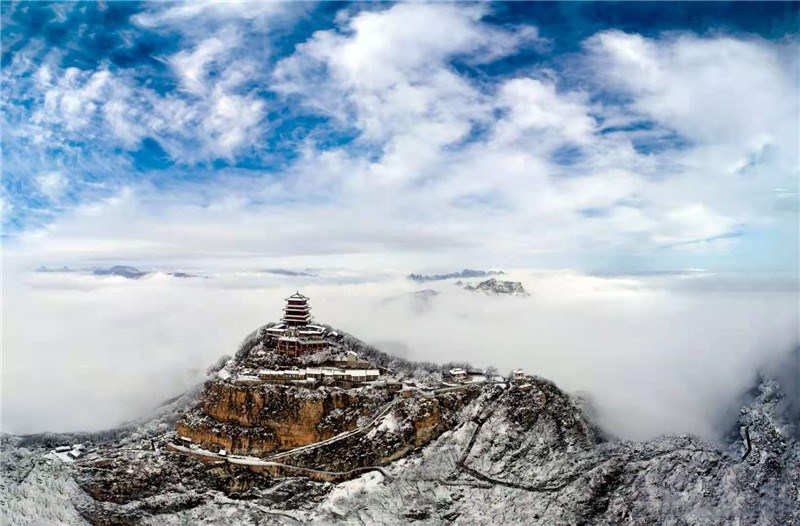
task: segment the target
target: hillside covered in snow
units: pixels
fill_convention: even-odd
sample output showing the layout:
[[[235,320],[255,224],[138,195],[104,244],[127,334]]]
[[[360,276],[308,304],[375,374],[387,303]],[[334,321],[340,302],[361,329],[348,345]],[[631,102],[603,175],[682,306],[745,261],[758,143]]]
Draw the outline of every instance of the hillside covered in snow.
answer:
[[[258,330],[246,339],[236,356],[211,368],[207,384],[168,402],[151,415],[109,432],[2,436],[0,503],[3,524],[340,524],[531,524],[554,525],[593,524],[657,524],[669,516],[677,524],[795,525],[799,522],[800,457],[794,385],[784,386],[775,378],[762,376],[745,398],[738,422],[726,442],[713,443],[691,436],[667,436],[642,443],[611,438],[593,422],[588,402],[565,393],[550,381],[530,375],[514,381],[483,382],[427,395],[391,395],[382,387],[367,384],[344,391],[332,385],[311,389],[290,386],[248,385],[236,387],[243,413],[229,416],[228,422],[238,422],[235,432],[276,421],[294,422],[318,402],[321,443],[275,455],[272,462],[246,456],[200,460],[202,448],[183,455],[168,447],[176,440],[175,425],[199,408],[228,403],[214,396],[253,360],[262,359]],[[340,345],[409,385],[421,386],[441,381],[449,366],[414,363],[387,355],[341,332]],[[324,426],[349,426],[349,431],[328,440]],[[266,394],[286,405],[254,407]]]

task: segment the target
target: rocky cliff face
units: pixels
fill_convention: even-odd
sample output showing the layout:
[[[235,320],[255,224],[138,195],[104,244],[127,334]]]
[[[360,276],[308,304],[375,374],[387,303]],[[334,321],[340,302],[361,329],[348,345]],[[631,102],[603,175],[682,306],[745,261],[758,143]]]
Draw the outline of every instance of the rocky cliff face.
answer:
[[[332,388],[308,389],[274,385],[239,386],[220,380],[215,380],[208,383],[197,407],[190,411],[177,425],[177,433],[204,447],[215,450],[223,448],[232,453],[248,455],[262,455],[317,442],[355,428],[361,418],[370,416],[389,400],[387,392],[376,390],[360,391]]]
[[[459,424],[461,411],[483,392],[480,387],[459,392],[450,393],[434,398],[407,398],[397,400],[393,407],[372,427],[362,432],[323,447],[300,452],[280,460],[296,466],[315,468],[322,466],[327,470],[341,472],[369,466],[385,466],[415,450],[426,445]]]

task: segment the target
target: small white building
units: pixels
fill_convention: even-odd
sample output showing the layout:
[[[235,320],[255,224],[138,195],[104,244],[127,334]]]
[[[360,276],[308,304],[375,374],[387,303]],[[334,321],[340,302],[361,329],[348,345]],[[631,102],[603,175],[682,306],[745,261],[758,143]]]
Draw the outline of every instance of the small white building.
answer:
[[[298,380],[305,379],[305,370],[300,370],[294,369],[292,370],[287,370],[283,371],[284,377],[288,380]]]
[[[362,370],[349,370],[347,376],[349,380],[355,383],[360,383],[366,381],[366,371]]]
[[[515,381],[522,381],[526,379],[526,377],[525,373],[523,369],[516,369],[512,371],[512,380]]]
[[[449,376],[454,379],[457,380],[462,380],[466,378],[467,374],[465,370],[461,368],[454,368],[449,370]]]

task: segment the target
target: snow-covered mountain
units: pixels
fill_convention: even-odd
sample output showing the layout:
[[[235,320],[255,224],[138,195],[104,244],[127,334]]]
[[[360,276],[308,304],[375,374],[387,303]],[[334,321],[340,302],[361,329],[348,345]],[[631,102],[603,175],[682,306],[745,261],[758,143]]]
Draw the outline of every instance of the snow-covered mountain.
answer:
[[[525,290],[521,282],[517,282],[498,280],[494,277],[474,285],[466,284],[463,289],[473,292],[493,296],[530,296]]]
[[[490,271],[467,269],[465,269],[460,272],[456,272],[445,274],[426,275],[413,273],[408,276],[408,279],[419,282],[434,281],[463,278],[477,278],[498,275],[503,275],[504,271]]]
[[[775,378],[761,377],[752,390],[729,443],[713,443],[690,436],[667,436],[643,443],[610,438],[593,422],[585,403],[539,377],[524,377],[512,382],[477,384],[457,393],[436,395],[437,414],[423,412],[432,406],[424,397],[399,398],[400,404],[390,408],[371,394],[369,385],[347,396],[352,401],[364,398],[363,431],[298,454],[291,462],[303,469],[313,469],[320,477],[368,462],[377,464],[366,472],[355,470],[348,481],[316,481],[304,476],[269,477],[255,472],[246,465],[221,462],[202,463],[166,449],[174,437],[174,425],[189,412],[224,400],[207,400],[208,386],[171,400],[148,417],[106,433],[2,436],[0,498],[3,524],[387,524],[530,524],[553,525],[596,524],[662,524],[667,517],[676,524],[697,525],[726,524],[779,525],[798,524],[800,513],[797,504],[800,485],[800,447],[793,423],[786,420],[794,411],[788,390]],[[414,363],[387,355],[343,333],[342,345],[407,382],[440,375],[442,367]],[[263,415],[245,403],[237,419],[305,418],[300,400],[284,407],[265,407]],[[232,363],[241,363],[260,350],[257,331],[247,339]],[[345,391],[325,387],[332,398],[328,403],[341,405]],[[306,399],[285,386],[281,401]],[[255,401],[265,387],[240,387]],[[212,368],[209,382],[218,383],[222,371]],[[337,405],[322,409],[338,416]],[[350,404],[343,411],[359,410]]]

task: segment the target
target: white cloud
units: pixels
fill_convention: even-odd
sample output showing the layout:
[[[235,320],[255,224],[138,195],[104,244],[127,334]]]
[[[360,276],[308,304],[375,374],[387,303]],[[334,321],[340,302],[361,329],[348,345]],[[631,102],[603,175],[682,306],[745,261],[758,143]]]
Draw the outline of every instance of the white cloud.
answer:
[[[181,51],[168,60],[185,89],[191,93],[192,97],[182,97],[173,93],[161,94],[150,88],[138,85],[128,72],[112,72],[105,66],[93,71],[45,66],[37,70],[38,102],[29,123],[15,129],[14,133],[42,146],[72,148],[75,143],[114,150],[118,145],[134,151],[146,136],[159,142],[172,159],[180,163],[193,163],[216,159],[232,159],[235,155],[256,145],[267,105],[248,88],[242,87],[258,75],[250,58],[238,58],[235,52],[236,36],[227,33],[202,42],[194,51]],[[220,75],[208,76],[210,64],[215,61]]]
[[[141,122],[141,112],[138,108],[122,98],[115,98],[104,103],[102,107],[103,117],[114,137],[120,141],[124,147],[134,150],[143,138],[147,136],[148,132]]]
[[[62,71],[55,85],[49,86],[44,90],[42,107],[35,112],[32,119],[34,123],[58,126],[63,126],[68,132],[82,131],[88,128],[92,123],[100,104],[108,97],[115,87],[115,83],[108,70],[102,69],[91,72],[83,71],[73,67],[69,67]],[[40,76],[40,81],[48,81],[52,78],[49,74]]]
[[[702,205],[695,204],[669,210],[663,220],[663,226],[664,234],[657,234],[654,240],[661,244],[679,243],[686,240],[702,240],[714,237],[730,231],[736,225],[728,218],[720,216],[709,211]]]
[[[211,37],[200,42],[194,49],[180,51],[168,59],[169,63],[175,70],[183,86],[192,93],[196,95],[202,95],[207,92],[207,88],[209,68],[215,60],[222,56],[226,55],[231,46],[237,44],[226,39],[215,37]]]
[[[422,225],[436,225],[436,238],[449,247],[484,246],[487,253],[580,253],[586,249],[627,254],[665,246],[688,247],[754,225],[793,220],[771,188],[794,188],[789,167],[794,154],[757,140],[771,124],[749,129],[744,121],[734,121],[734,129],[681,149],[649,154],[636,151],[631,143],[642,131],[599,134],[597,122],[624,124],[640,118],[654,119],[656,129],[673,128],[686,133],[717,126],[721,111],[705,112],[710,94],[732,106],[735,99],[748,99],[747,111],[793,120],[793,98],[780,95],[797,88],[787,81],[777,47],[767,43],[686,37],[657,40],[619,33],[604,33],[588,41],[586,63],[597,67],[596,87],[626,90],[632,101],[621,107],[589,102],[591,91],[565,89],[552,71],[510,78],[493,85],[470,79],[449,64],[454,57],[475,63],[515,49],[526,44],[535,30],[504,31],[481,23],[482,7],[461,8],[449,5],[397,5],[389,9],[340,17],[341,29],[317,32],[289,58],[277,64],[274,87],[288,97],[279,104],[302,103],[335,116],[361,133],[355,145],[320,151],[311,140],[305,144],[301,160],[281,174],[280,185],[264,182],[269,176],[228,186],[183,188],[177,195],[154,197],[145,187],[134,194],[131,215],[118,227],[116,247],[139,246],[140,237],[157,236],[147,217],[154,207],[172,218],[175,231],[192,230],[181,218],[202,223],[216,220],[206,202],[239,202],[226,218],[232,224],[249,224],[261,232],[292,217],[296,238],[313,239],[329,219],[327,213],[308,212],[308,202],[327,210],[350,209],[338,225],[339,252],[377,249],[363,227],[365,222],[423,256],[427,240],[415,248],[412,233]],[[219,158],[232,160],[260,146],[268,107],[251,86],[265,70],[244,53],[241,31],[224,26],[165,59],[187,91],[162,94],[136,84],[125,72],[64,70],[48,64],[36,70],[43,101],[34,128],[11,127],[39,142],[87,138],[135,148],[144,136],[154,137],[175,161],[190,163]],[[703,86],[698,70],[717,67],[717,55],[727,56],[726,68],[756,77],[743,87]],[[54,246],[70,246],[72,235],[91,240],[93,224],[81,222],[80,210],[59,220],[68,226],[47,234],[62,237]],[[747,175],[731,178],[728,160],[747,158],[746,144],[755,141],[763,152]],[[201,239],[175,234],[171,242],[178,254],[208,252]],[[242,235],[237,251],[259,254],[265,250],[262,237]],[[552,161],[552,152],[577,146],[577,160],[566,167]],[[743,97],[750,86],[769,88],[778,85],[765,99]],[[455,37],[443,42],[425,29],[434,22]],[[294,203],[297,208],[247,205],[251,202]],[[426,34],[409,41],[405,28],[411,24]],[[107,224],[115,224],[118,210],[103,206]],[[712,151],[725,152],[726,163],[715,163]],[[772,66],[748,68],[749,62],[763,59]],[[209,246],[233,246],[208,237]],[[725,49],[748,49],[728,58]],[[460,144],[478,129],[484,134]]]
[[[56,23],[64,23],[68,19],[70,14],[77,6],[77,4],[60,3],[58,4],[54,4],[49,6],[55,15],[55,19]]]
[[[209,25],[222,24],[238,21],[249,21],[255,23],[257,28],[264,29],[264,25],[276,18],[287,15],[293,11],[306,9],[304,7],[291,5],[283,2],[256,2],[231,0],[224,2],[171,2],[167,4],[157,2],[152,3],[150,9],[132,17],[132,22],[142,27],[155,29],[164,28],[177,29],[185,33],[193,35],[202,35],[206,33]]]
[[[121,179],[131,168],[119,149],[136,150],[144,138],[154,139],[176,163],[188,165],[220,159],[230,160],[259,148],[259,139],[265,131],[267,105],[262,97],[271,51],[269,32],[286,26],[307,9],[307,5],[241,2],[218,4],[171,3],[150,5],[131,21],[148,31],[178,32],[182,36],[179,49],[170,55],[152,57],[164,61],[178,83],[179,89],[164,92],[157,88],[158,79],[143,81],[139,70],[102,62],[90,69],[63,66],[67,50],[45,48],[43,41],[32,39],[14,53],[11,63],[3,71],[6,98],[13,103],[4,115],[7,128],[22,148],[31,144],[82,172],[88,162],[83,157],[95,155],[107,164],[106,171],[120,172]],[[129,47],[141,36],[142,28],[125,32]],[[19,160],[27,165],[47,164],[46,159],[40,162]]]
[[[210,109],[210,114],[203,124],[204,130],[212,140],[209,145],[216,154],[221,157],[232,157],[232,153],[246,147],[252,147],[256,141],[260,131],[258,127],[263,114],[264,104],[261,100],[221,93],[214,96],[213,105]]]
[[[281,173],[246,179],[222,176],[219,184],[190,185],[159,196],[145,187],[100,207],[106,229],[102,235],[76,211],[64,217],[44,248],[37,236],[23,237],[24,250],[85,246],[87,255],[98,253],[86,243],[121,249],[117,257],[173,258],[225,249],[254,255],[271,253],[277,245],[287,254],[354,254],[401,248],[424,262],[433,238],[459,262],[480,252],[529,263],[534,255],[560,253],[558,262],[586,261],[586,255],[647,254],[659,250],[724,252],[739,241],[732,234],[793,220],[772,189],[795,187],[789,167],[794,153],[780,146],[793,136],[786,126],[796,119],[796,86],[787,79],[792,68],[782,65],[780,45],[727,38],[667,37],[658,40],[616,32],[602,33],[588,40],[584,62],[594,81],[574,90],[552,70],[530,70],[492,83],[466,76],[451,65],[455,59],[476,64],[536,43],[536,29],[500,29],[481,22],[486,6],[399,4],[386,9],[340,14],[337,29],[318,31],[276,66],[268,86],[266,65],[254,61],[240,26],[222,25],[206,36],[194,36],[183,50],[165,58],[184,90],[163,94],[138,86],[126,75],[45,69],[39,73],[58,118],[75,121],[88,131],[86,114],[102,117],[119,142],[131,147],[147,135],[156,139],[172,159],[185,163],[237,158],[244,153],[262,152],[269,108],[253,86],[275,89],[280,96],[274,106],[289,105],[336,118],[335,132],[356,128],[354,143],[320,148],[311,137],[300,148],[301,157]],[[686,133],[684,147],[650,152],[636,150],[633,141]],[[764,151],[745,175],[730,172],[730,159],[747,158],[751,142]],[[750,76],[741,86],[705,81],[705,67],[722,76]],[[649,119],[652,129],[602,133],[603,127],[625,125]],[[596,96],[599,90],[623,90],[630,100],[619,105]],[[169,224],[169,235],[151,223],[154,211]],[[739,106],[759,118],[727,117]],[[551,157],[562,150],[574,158],[563,164]],[[746,91],[763,87],[766,97],[745,97]],[[138,252],[143,238],[152,240],[150,252]],[[220,216],[217,203],[235,203]],[[774,137],[769,143],[757,140],[770,130]],[[203,236],[194,235],[199,224],[206,225]],[[419,234],[430,225],[436,235]],[[282,238],[270,243],[265,233]],[[335,215],[336,232],[328,226]]]
[[[781,55],[792,51],[772,43],[727,37],[703,38],[688,34],[656,40],[617,31],[599,33],[587,42],[587,47],[594,55],[599,74],[614,85],[626,90],[633,95],[632,107],[643,114],[673,128],[682,135],[703,144],[713,144],[733,142],[740,146],[751,147],[787,136],[789,119],[797,113],[797,83],[790,66]]]
[[[533,27],[513,32],[495,29],[479,22],[486,9],[482,6],[457,6],[441,4],[400,4],[383,11],[358,13],[341,21],[342,31],[318,31],[310,40],[298,47],[298,52],[276,65],[274,88],[283,94],[301,94],[303,102],[316,110],[326,112],[350,125],[353,119],[367,141],[391,142],[396,154],[410,160],[429,147],[435,148],[462,139],[470,129],[470,121],[486,116],[487,107],[479,90],[449,66],[449,61],[456,57],[479,62],[487,61],[512,52],[525,43],[537,39]]]
[[[11,215],[14,211],[12,202],[8,197],[5,191],[0,192],[0,220]]]
[[[57,201],[61,198],[68,187],[69,181],[67,177],[64,173],[57,171],[47,173],[36,176],[36,182],[40,190],[46,197],[52,201]]]
[[[597,35],[587,41],[591,62],[601,83],[627,94],[631,98],[627,108],[634,118],[650,119],[660,127],[675,131],[690,143],[685,151],[670,154],[691,176],[693,191],[725,207],[772,208],[774,201],[768,189],[785,184],[796,185],[797,167],[800,163],[798,119],[800,115],[800,97],[797,79],[796,43],[775,43],[726,37],[701,38],[691,34],[667,36],[657,40],[617,31],[608,31]]]
[[[578,144],[584,144],[592,140],[597,126],[594,118],[589,115],[590,109],[585,101],[586,97],[579,93],[556,93],[555,85],[531,78],[517,78],[506,83],[500,88],[498,105],[508,111],[508,115],[497,124],[495,129],[496,139],[500,142],[513,142],[528,133],[534,134],[528,141],[551,142],[555,146],[571,142]],[[547,134],[555,135],[548,140]]]
[[[596,278],[572,272],[511,271],[509,279],[520,279],[533,294],[530,298],[496,298],[472,295],[447,282],[428,285],[442,291],[422,313],[409,293],[420,288],[391,271],[358,273],[323,270],[321,277],[295,281],[231,268],[206,280],[180,280],[157,274],[139,281],[82,275],[20,272],[12,259],[3,300],[15,308],[6,310],[3,335],[3,431],[13,432],[105,428],[138,416],[202,379],[203,371],[222,354],[232,354],[246,333],[279,316],[285,292],[299,287],[311,298],[316,318],[372,342],[400,342],[408,348],[411,360],[468,361],[479,367],[497,365],[505,374],[515,366],[551,379],[567,391],[588,391],[594,398],[604,427],[625,437],[643,438],[662,433],[694,432],[715,439],[735,417],[739,395],[750,387],[756,369],[797,344],[799,314],[795,290],[772,290],[753,280],[750,290],[735,290],[726,283],[714,290],[715,276],[652,278]]]
[[[360,12],[345,22],[345,36],[330,32],[320,32],[303,50],[316,58],[327,62],[336,80],[356,89],[367,91],[384,90],[398,84],[407,84],[409,79],[422,80],[431,73],[438,74],[448,59],[458,56],[477,62],[487,62],[516,51],[524,42],[537,39],[536,29],[528,28],[515,32],[500,30],[480,22],[486,11],[485,5],[459,6],[443,4],[430,4],[418,5],[400,4],[379,12]]]
[[[768,165],[761,171],[768,180],[721,181],[729,172],[705,159],[711,150],[725,153],[726,162],[736,155],[747,157],[747,143],[726,140],[732,133],[757,138],[765,134],[750,130],[746,118],[732,123],[727,117],[748,91],[764,86],[768,94],[767,113],[784,116],[783,125],[797,120],[792,101],[781,107],[797,89],[788,80],[786,67],[776,67],[778,47],[758,42],[688,38],[662,41],[668,51],[658,51],[661,43],[636,36],[605,32],[588,41],[586,63],[597,73],[595,86],[614,89],[632,87],[634,99],[622,108],[589,102],[589,93],[558,89],[549,70],[536,77],[516,77],[488,90],[454,71],[449,62],[454,56],[479,56],[487,41],[513,42],[506,51],[522,44],[512,35],[481,24],[482,11],[439,6],[402,5],[383,11],[356,14],[343,20],[341,31],[321,31],[276,68],[276,90],[299,96],[310,108],[328,113],[358,128],[361,140],[377,145],[383,152],[379,160],[345,175],[347,188],[355,186],[374,200],[384,184],[402,201],[405,213],[448,230],[448,218],[466,219],[450,207],[453,202],[494,203],[509,213],[491,218],[475,215],[470,235],[480,237],[483,230],[508,233],[524,222],[543,226],[515,244],[538,250],[580,244],[627,251],[670,245],[688,246],[730,233],[770,212],[765,207],[743,206],[759,185],[763,195],[776,178]],[[688,149],[650,154],[634,150],[632,142],[641,131],[600,134],[596,116],[623,126],[644,118],[656,121],[650,139],[666,127],[685,134],[689,141],[708,130],[710,144],[690,144]],[[691,78],[708,66],[725,79],[743,71],[756,78],[743,86],[696,85]],[[577,161],[569,167],[555,166],[548,156],[564,147],[579,147]],[[466,137],[476,125],[490,129],[489,136],[459,149],[449,147]],[[719,70],[715,49],[748,49]],[[434,21],[454,38],[439,41],[425,28]],[[427,36],[408,42],[405,28],[412,25]],[[761,112],[762,98],[750,98],[753,113]],[[582,209],[601,209],[596,217],[581,217]],[[732,125],[739,131],[716,134],[713,129]],[[786,167],[791,151],[785,150],[777,161]],[[748,64],[765,59],[768,66],[753,68]],[[412,190],[399,185],[426,181]],[[696,46],[697,64],[681,56],[691,56]],[[761,151],[767,144],[754,139]],[[703,97],[716,97],[708,105]],[[768,87],[777,82],[779,91]]]

